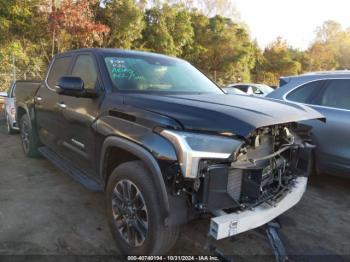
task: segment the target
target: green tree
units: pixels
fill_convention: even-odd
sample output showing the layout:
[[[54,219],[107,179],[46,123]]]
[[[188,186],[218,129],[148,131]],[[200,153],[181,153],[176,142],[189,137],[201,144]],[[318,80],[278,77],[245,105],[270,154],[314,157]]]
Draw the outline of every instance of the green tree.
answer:
[[[274,85],[278,84],[279,78],[282,76],[295,75],[302,72],[302,64],[293,57],[293,51],[288,45],[282,38],[278,38],[265,49],[263,53],[263,58],[260,70],[258,74],[260,73],[260,76],[256,76],[259,82],[263,82],[269,84]]]
[[[104,7],[100,7],[98,12],[97,19],[102,23],[106,25],[110,28],[110,32],[105,41],[105,47],[115,47],[127,49],[130,49],[134,47],[134,42],[142,37],[141,33],[144,27],[143,12],[139,5],[144,6],[144,2],[140,2],[138,5],[134,0],[109,0],[104,2]]]
[[[191,48],[186,48],[188,51],[184,57],[189,60],[216,81],[221,84],[225,84],[238,81],[250,81],[250,70],[255,66],[255,59],[254,55],[256,50],[256,45],[251,41],[248,33],[244,26],[234,23],[230,19],[219,16],[209,18],[198,12],[192,13],[192,21],[195,34],[194,41]]]
[[[146,10],[145,17],[146,27],[142,34],[143,38],[141,48],[147,50],[174,56],[181,56],[183,52],[183,48],[191,43],[193,39],[193,29],[191,25],[191,17],[188,11],[186,11],[182,5],[175,5],[171,6],[166,4],[160,7],[159,6]]]

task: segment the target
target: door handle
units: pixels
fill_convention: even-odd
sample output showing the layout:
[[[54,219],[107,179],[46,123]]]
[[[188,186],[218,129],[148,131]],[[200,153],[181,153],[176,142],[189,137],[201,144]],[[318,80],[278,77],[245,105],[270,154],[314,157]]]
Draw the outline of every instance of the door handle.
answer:
[[[64,105],[64,102],[58,102],[57,104],[59,108],[64,109],[67,107],[65,103]]]

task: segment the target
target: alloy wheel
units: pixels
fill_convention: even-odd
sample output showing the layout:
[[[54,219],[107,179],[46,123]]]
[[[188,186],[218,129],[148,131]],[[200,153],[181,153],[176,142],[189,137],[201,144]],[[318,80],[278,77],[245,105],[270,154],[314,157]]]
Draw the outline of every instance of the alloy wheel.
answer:
[[[134,183],[127,179],[123,179],[117,183],[113,191],[112,200],[112,211],[115,225],[123,239],[132,247],[137,247],[141,246],[144,242],[147,236],[148,230],[148,212],[144,198],[140,190]]]

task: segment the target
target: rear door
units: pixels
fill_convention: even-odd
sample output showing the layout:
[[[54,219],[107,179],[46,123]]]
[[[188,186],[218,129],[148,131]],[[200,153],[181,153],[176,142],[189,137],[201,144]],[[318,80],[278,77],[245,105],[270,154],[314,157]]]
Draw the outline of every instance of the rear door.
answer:
[[[327,80],[323,91],[318,98],[310,102],[315,105],[313,107],[324,115],[327,119],[326,126],[319,135],[319,148],[323,153],[320,160],[321,163],[327,163],[332,169],[328,171],[350,172],[350,79],[334,79],[330,80]]]
[[[96,133],[93,125],[98,115],[100,103],[103,99],[97,64],[94,55],[91,53],[79,53],[75,58],[70,75],[79,76],[84,82],[84,89],[96,90],[100,94],[98,98],[93,99],[89,98],[80,98],[62,95],[59,96],[59,103],[61,104],[60,115],[60,123],[62,132],[64,135],[64,139],[62,145],[62,149],[64,152],[64,157],[74,165],[89,174],[95,175],[97,170],[96,165],[97,160],[95,154],[95,145]]]
[[[327,119],[326,124],[316,120],[305,121],[306,123],[313,126],[312,133],[312,138],[317,146],[316,153],[317,162],[323,171],[342,173],[350,172],[350,85],[350,79],[325,79],[309,82],[295,89],[286,96],[286,100],[298,102],[306,104],[323,114]]]
[[[59,145],[62,138],[62,128],[61,124],[59,120],[59,113],[58,102],[59,96],[56,92],[56,86],[60,77],[67,74],[72,61],[72,56],[70,55],[55,58],[50,67],[47,77],[44,82],[40,87],[36,95],[35,99],[35,103],[37,126],[39,134],[40,140],[44,144],[58,153],[59,151]]]

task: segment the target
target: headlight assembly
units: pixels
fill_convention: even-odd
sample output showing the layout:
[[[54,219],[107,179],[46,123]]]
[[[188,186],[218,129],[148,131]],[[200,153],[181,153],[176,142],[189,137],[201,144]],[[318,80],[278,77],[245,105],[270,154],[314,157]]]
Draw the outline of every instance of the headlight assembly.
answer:
[[[196,178],[198,174],[198,164],[201,159],[227,159],[237,148],[243,144],[243,141],[221,136],[210,135],[169,130],[163,130],[159,133],[169,140],[175,147],[182,173],[187,178]]]

